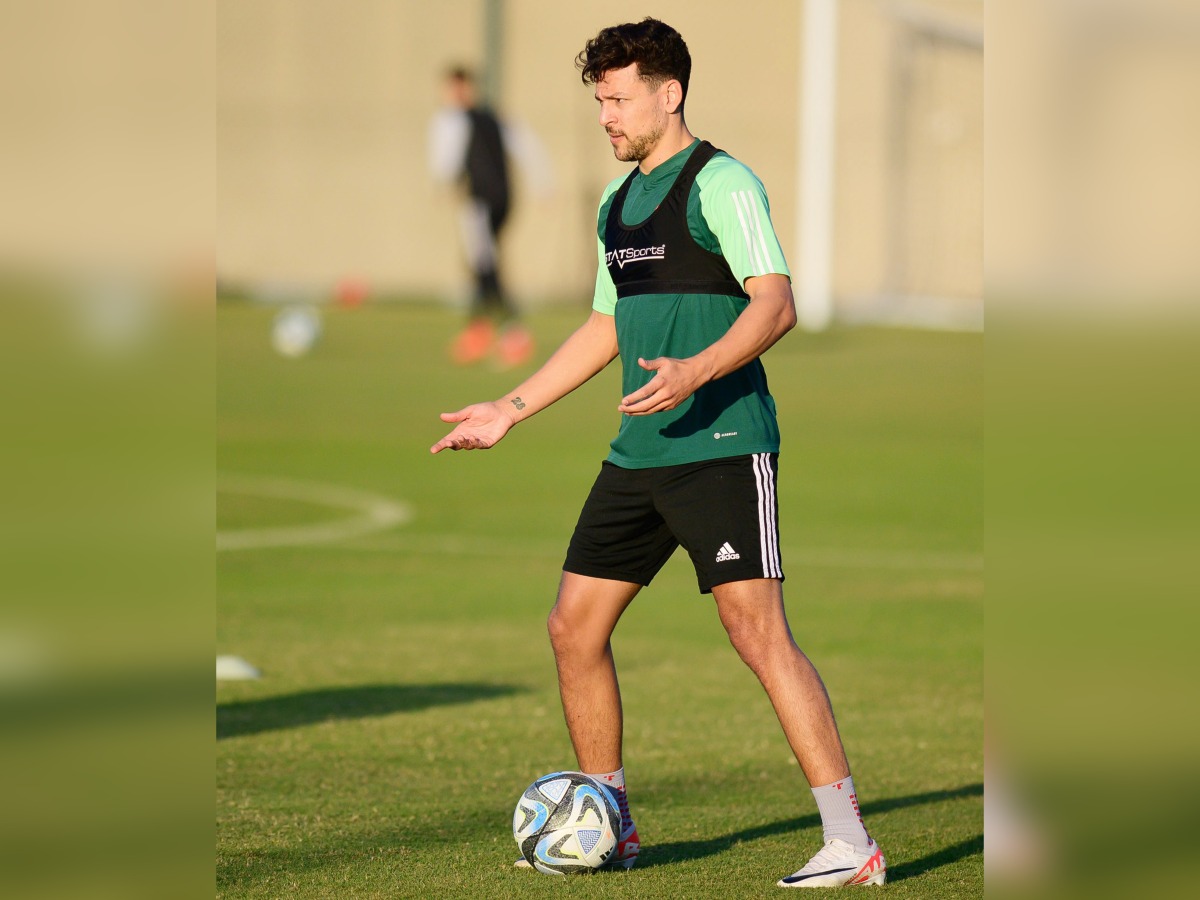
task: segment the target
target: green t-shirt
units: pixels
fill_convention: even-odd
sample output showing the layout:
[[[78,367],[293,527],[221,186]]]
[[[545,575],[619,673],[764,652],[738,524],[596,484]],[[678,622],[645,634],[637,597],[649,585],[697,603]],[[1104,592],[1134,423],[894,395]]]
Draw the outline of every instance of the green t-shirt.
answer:
[[[676,409],[647,416],[622,416],[619,432],[612,443],[608,460],[625,468],[647,468],[779,450],[779,435],[774,405],[760,360],[755,360],[740,369],[702,387]],[[627,296],[619,300],[605,261],[604,232],[613,197],[627,176],[621,176],[608,185],[601,199],[597,223],[599,265],[593,309],[614,316],[623,368],[623,395],[631,394],[654,376],[637,365],[638,358],[693,356],[722,337],[748,304],[745,299],[722,295],[656,294]],[[771,222],[765,188],[749,168],[721,152],[698,172],[687,202],[688,231],[702,248],[723,255],[739,283],[759,274],[790,274]],[[620,214],[623,224],[633,227],[646,219],[660,205],[699,142],[694,142],[646,175],[636,174]]]

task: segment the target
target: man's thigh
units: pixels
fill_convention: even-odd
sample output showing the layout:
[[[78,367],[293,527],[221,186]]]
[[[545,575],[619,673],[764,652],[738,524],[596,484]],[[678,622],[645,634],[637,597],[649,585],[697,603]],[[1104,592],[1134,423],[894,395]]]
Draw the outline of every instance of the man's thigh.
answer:
[[[605,461],[584,505],[570,543],[563,572],[602,579],[648,586],[679,543],[654,505],[653,487],[656,477],[656,469],[624,469]]]

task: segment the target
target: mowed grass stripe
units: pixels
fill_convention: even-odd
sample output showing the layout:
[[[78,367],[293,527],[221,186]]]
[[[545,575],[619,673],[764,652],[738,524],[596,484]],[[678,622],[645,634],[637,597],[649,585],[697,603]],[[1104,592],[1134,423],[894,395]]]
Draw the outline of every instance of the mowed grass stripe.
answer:
[[[940,570],[983,572],[983,558],[981,554],[964,554],[857,550],[841,548],[805,548],[785,542],[781,545],[786,571],[793,567],[820,567],[862,569]],[[531,542],[519,538],[503,539],[447,535],[412,535],[396,533],[384,537],[344,542],[341,549],[353,551],[388,553],[414,552],[509,558],[515,555],[544,558],[562,558],[565,553],[565,542]]]

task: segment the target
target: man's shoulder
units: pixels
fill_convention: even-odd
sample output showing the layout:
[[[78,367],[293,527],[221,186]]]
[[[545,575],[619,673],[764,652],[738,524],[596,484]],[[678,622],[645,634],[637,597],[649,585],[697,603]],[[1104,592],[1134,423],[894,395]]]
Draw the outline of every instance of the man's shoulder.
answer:
[[[457,107],[443,106],[436,110],[430,121],[432,128],[466,127],[469,122],[467,111]]]
[[[761,181],[747,165],[723,151],[719,151],[704,166],[697,175],[695,184],[702,189],[710,186],[719,187],[729,186],[731,190],[756,186],[761,189]]]

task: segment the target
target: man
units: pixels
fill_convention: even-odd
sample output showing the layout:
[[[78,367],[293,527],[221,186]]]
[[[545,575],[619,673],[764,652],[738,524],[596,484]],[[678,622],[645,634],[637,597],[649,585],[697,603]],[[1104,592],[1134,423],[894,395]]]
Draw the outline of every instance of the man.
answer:
[[[557,599],[548,621],[566,721],[580,769],[615,787],[623,819],[616,864],[633,866],[640,841],[626,801],[622,755],[622,708],[609,639],[623,611],[680,544],[690,553],[702,593],[710,592],[734,648],[760,679],[815,796],[824,826],[825,845],[800,871],[777,882],[782,886],[814,887],[884,883],[887,863],[862,824],[850,773],[826,691],[816,671],[792,639],[784,611],[775,490],[779,439],[774,408],[760,358],[796,321],[788,271],[770,221],[765,191],[750,169],[691,135],[683,116],[691,64],[686,44],[673,28],[650,18],[602,30],[577,57],[584,83],[594,85],[602,124],[618,160],[636,162],[638,168],[607,186],[597,220],[600,265],[591,316],[534,375],[501,399],[441,415],[456,427],[430,450],[490,449],[516,424],[552,404],[595,375],[619,354],[624,368],[622,424],[572,535]]]
[[[461,66],[449,70],[444,83],[445,103],[431,123],[429,138],[429,165],[437,181],[461,183],[467,195],[459,216],[463,245],[475,282],[467,327],[454,340],[449,351],[453,360],[461,365],[478,362],[495,349],[503,367],[517,366],[528,360],[534,349],[531,334],[519,323],[516,309],[501,282],[499,263],[499,238],[509,216],[511,192],[509,157],[528,166],[534,185],[544,185],[549,177],[549,169],[533,137],[518,128],[502,125],[492,111],[478,102],[473,74]]]

